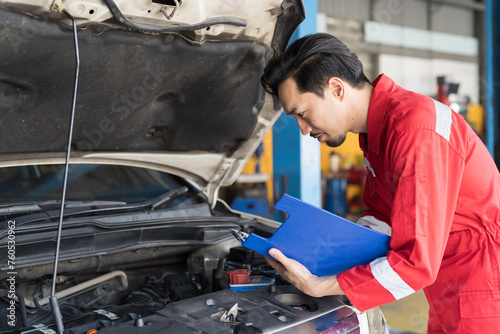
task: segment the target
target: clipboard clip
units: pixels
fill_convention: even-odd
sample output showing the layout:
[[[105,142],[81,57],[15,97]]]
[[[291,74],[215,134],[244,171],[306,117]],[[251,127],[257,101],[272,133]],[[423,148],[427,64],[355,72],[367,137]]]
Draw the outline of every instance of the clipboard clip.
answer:
[[[236,239],[237,239],[242,243],[244,243],[249,236],[249,234],[245,232],[233,229],[230,229],[230,231]]]

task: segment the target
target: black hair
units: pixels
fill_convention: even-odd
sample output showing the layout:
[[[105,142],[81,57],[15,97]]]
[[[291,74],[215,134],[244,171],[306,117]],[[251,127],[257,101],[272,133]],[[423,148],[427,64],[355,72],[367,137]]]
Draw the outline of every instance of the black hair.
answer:
[[[356,54],[350,51],[345,44],[334,36],[324,33],[317,33],[319,34],[308,35],[295,41],[289,46],[285,52],[272,58],[267,65],[261,78],[261,82],[265,90],[272,95],[278,95],[278,88],[286,79],[290,78],[294,79],[300,92],[313,92],[322,98],[324,95],[324,90],[328,82],[331,77],[337,77],[347,82],[353,87],[359,89],[363,87],[366,83],[371,84],[363,72],[363,67]]]

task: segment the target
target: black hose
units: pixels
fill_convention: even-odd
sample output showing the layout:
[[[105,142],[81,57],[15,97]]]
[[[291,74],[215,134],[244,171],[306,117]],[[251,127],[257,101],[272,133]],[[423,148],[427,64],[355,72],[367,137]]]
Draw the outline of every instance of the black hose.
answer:
[[[169,32],[190,32],[206,28],[213,25],[222,24],[226,24],[236,26],[246,27],[246,21],[241,19],[228,17],[219,17],[206,20],[196,24],[179,26],[180,25],[176,25],[165,27],[146,24],[136,23],[126,18],[121,12],[113,0],[103,0],[106,4],[114,17],[118,22],[127,27],[137,30],[162,33]]]
[[[39,283],[38,283],[35,288],[34,292],[33,293],[33,301],[37,309],[46,313],[51,313],[51,308],[42,306],[39,302],[39,297],[42,298],[43,298],[43,292],[41,288],[41,284]],[[42,294],[41,295],[41,296],[38,295]]]
[[[77,308],[71,305],[62,304],[60,308],[61,308],[61,312],[66,315],[71,316],[76,316],[80,314],[80,313]]]
[[[17,292],[15,292],[18,299],[19,308],[20,310],[21,320],[23,327],[27,327],[28,326],[27,311],[25,303],[24,295],[18,290],[15,291]]]
[[[36,285],[33,295],[33,301],[37,309],[46,313],[51,313],[52,311],[50,307],[46,307],[42,306],[39,302],[39,299],[43,298],[43,292],[41,289],[41,285],[40,283]],[[70,305],[61,305],[61,310],[62,310],[66,311],[64,313],[68,315],[78,315],[79,313],[77,309],[74,306]],[[23,305],[24,303],[24,298],[23,300]]]
[[[20,313],[21,323],[23,327],[24,328],[28,326],[27,311],[23,294],[18,290],[16,288],[15,293],[18,299],[18,306]],[[1,291],[0,292],[0,298],[8,297],[9,291],[3,290]]]

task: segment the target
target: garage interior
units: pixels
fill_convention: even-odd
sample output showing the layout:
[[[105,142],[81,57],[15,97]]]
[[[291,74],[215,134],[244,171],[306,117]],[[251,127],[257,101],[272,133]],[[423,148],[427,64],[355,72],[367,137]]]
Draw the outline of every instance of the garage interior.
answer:
[[[449,106],[464,117],[481,138],[498,165],[500,161],[498,138],[498,98],[496,93],[498,78],[498,43],[497,38],[498,2],[490,0],[309,0],[304,2],[307,18],[299,27],[292,40],[314,32],[325,32],[340,38],[357,55],[363,64],[366,75],[371,81],[383,72],[403,87],[431,97]],[[294,118],[282,115],[247,165],[235,184],[221,190],[222,197],[235,209],[282,221],[286,218],[283,213],[272,209],[277,200],[286,193],[353,221],[357,220],[363,209],[361,198],[366,171],[362,151],[358,148],[358,136],[350,133],[342,147],[333,149],[311,138],[301,135]],[[423,293],[419,292],[382,308],[393,333],[426,333],[428,306]]]
[[[420,288],[432,284],[413,274],[425,271],[429,280],[434,279],[438,264],[445,263],[436,251],[457,229],[432,236],[424,256],[415,256],[418,235],[452,222],[432,215],[433,211],[452,216],[457,200],[440,189],[448,186],[461,195],[462,175],[443,168],[440,151],[427,148],[425,140],[403,142],[427,158],[400,154],[386,137],[384,142],[392,151],[379,155],[379,166],[372,168],[361,150],[359,136],[350,132],[342,146],[333,149],[320,140],[334,139],[336,122],[356,132],[368,132],[367,126],[331,114],[317,112],[304,136],[298,126],[303,108],[284,103],[291,115],[283,113],[276,97],[264,93],[260,79],[267,61],[289,43],[316,32],[339,37],[359,58],[369,81],[384,73],[402,87],[436,100],[436,123],[415,123],[430,130],[455,160],[445,166],[459,168],[483,141],[482,161],[490,162],[487,175],[478,161],[471,157],[466,179],[468,198],[489,199],[481,189],[492,189],[500,182],[499,101],[498,93],[500,37],[497,32],[500,0],[289,0],[209,2],[172,0],[48,0],[0,0],[0,109],[3,113],[2,125],[1,221],[0,250],[10,257],[1,269],[0,316],[11,321],[0,326],[0,333],[62,330],[109,333],[162,332],[161,327],[177,333],[213,333],[209,328],[222,328],[224,333],[288,333],[312,326],[320,333],[386,333],[383,312],[391,334],[418,334],[427,332],[429,304]],[[309,275],[307,283],[317,289],[295,289],[291,273],[263,256],[277,253],[252,249],[245,242],[269,237],[292,215],[296,224],[286,246],[317,263],[335,264],[358,253],[374,255],[377,246],[387,246],[363,270],[375,263],[351,296],[337,296],[338,286]],[[410,236],[399,244],[414,246],[408,261],[387,260],[390,236],[378,233],[386,242],[365,242],[361,234],[376,232],[347,222],[350,235],[326,231],[332,225],[328,212],[356,223],[364,214],[363,194],[367,204],[382,211],[371,213],[374,222],[397,213],[411,222],[396,220],[393,244],[405,233]],[[425,214],[425,225],[411,224],[420,219],[406,213],[407,206],[393,204],[392,179],[403,182],[412,177],[414,193],[401,192],[401,197]],[[468,260],[470,241],[463,238],[463,254],[450,251],[463,265],[464,276],[481,277],[498,263]],[[484,310],[500,312],[479,298],[486,291],[475,285],[469,300],[481,301],[469,318],[486,318]],[[408,295],[400,300],[379,307],[362,307],[354,303],[362,285],[378,304]],[[451,146],[452,119],[468,131],[462,152]],[[368,103],[371,93],[341,106],[353,120]],[[500,221],[497,200],[469,205],[475,210],[471,221],[496,203],[496,222]],[[457,295],[463,281],[443,281],[437,290]],[[417,101],[403,98],[405,111],[418,118]],[[400,277],[394,269],[401,262],[416,270]],[[437,169],[443,173],[418,174],[416,165]],[[319,208],[322,216],[309,214],[303,203]],[[432,197],[425,187],[428,174],[434,182]],[[325,256],[325,249],[343,257],[337,261]],[[332,109],[340,104],[317,104],[313,108]],[[307,238],[309,231],[320,231],[320,238]],[[267,287],[250,293],[249,299],[239,292]],[[315,229],[310,222],[328,223]],[[404,168],[384,169],[391,163]],[[463,305],[450,298],[447,305]],[[463,117],[473,130],[461,123]],[[350,237],[358,244],[345,242]]]

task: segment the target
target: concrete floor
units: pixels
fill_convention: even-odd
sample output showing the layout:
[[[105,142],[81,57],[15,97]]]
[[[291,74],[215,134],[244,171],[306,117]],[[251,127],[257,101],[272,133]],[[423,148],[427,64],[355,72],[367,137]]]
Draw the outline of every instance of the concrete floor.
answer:
[[[421,290],[413,294],[402,299],[389,304],[384,305],[380,307],[391,329],[391,334],[408,334],[412,333],[425,334],[427,329],[428,312],[429,308],[426,298],[422,290]]]

